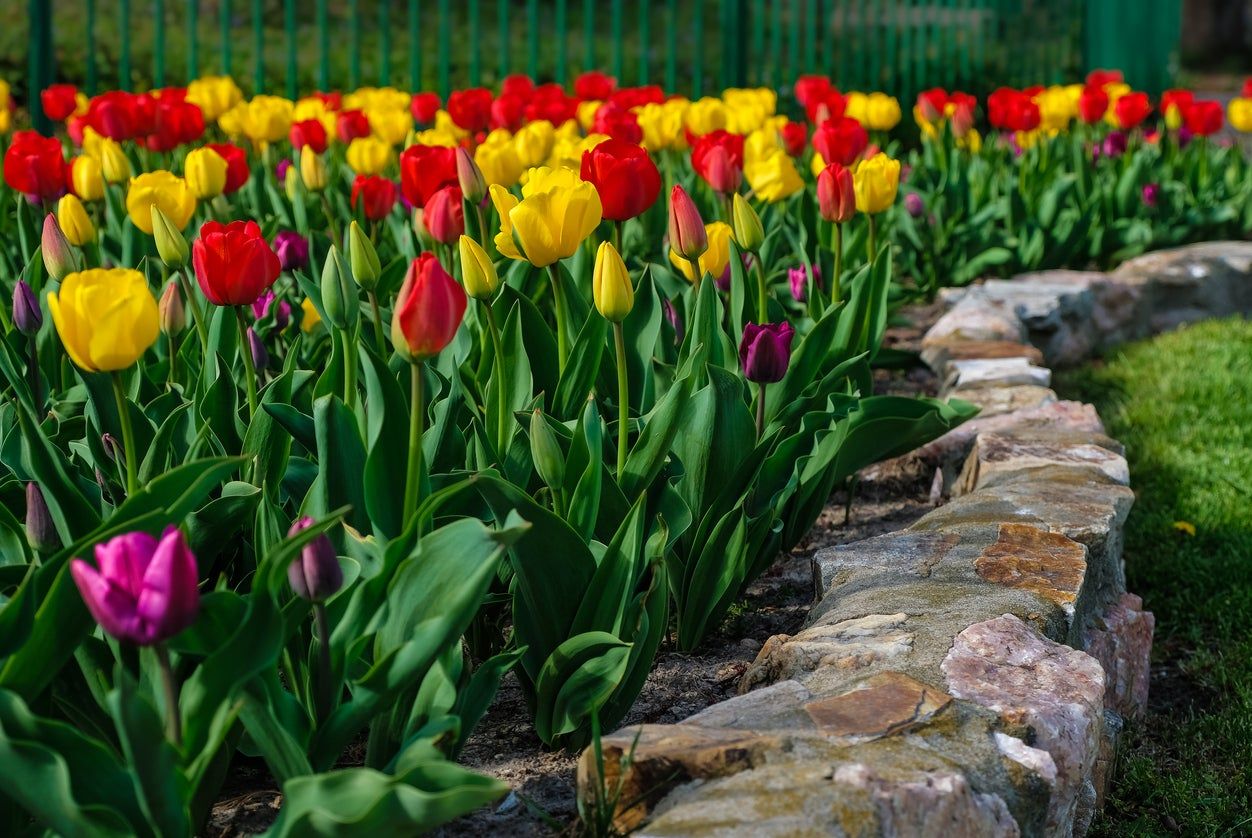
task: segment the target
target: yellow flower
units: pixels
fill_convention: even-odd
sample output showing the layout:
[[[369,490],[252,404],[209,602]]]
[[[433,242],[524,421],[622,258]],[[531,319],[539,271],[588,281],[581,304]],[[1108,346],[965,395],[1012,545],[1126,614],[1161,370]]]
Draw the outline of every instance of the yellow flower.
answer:
[[[458,242],[462,273],[462,280],[467,294],[475,299],[488,300],[494,295],[500,284],[494,264],[478,242],[466,235],[461,235]]]
[[[326,165],[320,156],[315,152],[311,146],[307,145],[301,149],[300,162],[300,176],[306,188],[312,192],[318,192],[326,188],[328,178]]]
[[[294,105],[292,117],[293,123],[314,120],[320,121],[329,137],[335,137],[336,119],[335,113],[329,110],[321,98],[311,96],[297,100]]]
[[[981,150],[982,144],[982,139],[980,133],[975,129],[971,128],[965,135],[956,137],[955,140],[957,147],[977,154]]]
[[[490,133],[474,152],[474,160],[482,172],[485,180],[489,184],[498,184],[509,188],[517,183],[524,169],[512,143],[511,133],[503,129],[496,129]]]
[[[635,109],[635,117],[643,134],[643,147],[652,152],[661,151],[668,148],[677,149],[685,148],[687,144],[683,129],[690,103],[685,99],[671,99],[663,104],[652,102]]]
[[[238,128],[240,132],[258,146],[279,141],[287,137],[292,122],[294,111],[294,102],[285,98],[267,95],[258,95],[242,107]]]
[[[686,110],[684,118],[685,127],[695,136],[702,136],[718,129],[726,129],[728,124],[728,115],[726,106],[721,100],[710,97],[703,97],[695,102],[691,103]]]
[[[196,198],[184,180],[165,170],[141,174],[130,181],[126,197],[126,207],[130,218],[137,228],[150,236],[153,232],[150,207],[155,203],[179,231],[186,227],[196,207]]]
[[[500,185],[492,185],[490,189],[492,200],[501,218],[501,230],[494,240],[500,253],[512,259],[528,261],[536,267],[544,267],[573,254],[584,239],[594,231],[602,219],[602,205],[594,185],[581,180],[573,170],[541,168],[530,170],[520,201]]]
[[[10,110],[6,107],[0,107],[0,135],[4,135],[9,133],[12,127],[12,118]]]
[[[132,269],[115,268],[86,270],[66,275],[58,292],[48,294],[48,305],[56,329],[67,352],[76,365],[88,372],[106,372],[124,369],[135,363],[157,339],[159,324],[158,306],[142,274]]]
[[[437,146],[453,148],[459,145],[460,141],[456,133],[442,127],[436,127],[416,133],[412,144],[418,144],[428,146]]]
[[[896,98],[880,92],[875,92],[866,97],[863,126],[869,130],[884,131],[891,131],[901,121],[901,108]]]
[[[67,240],[73,245],[81,247],[95,240],[96,231],[94,225],[85,210],[80,200],[74,194],[67,194],[58,201],[57,217],[59,225]]]
[[[213,122],[229,111],[243,100],[243,93],[231,77],[225,75],[204,77],[192,81],[187,88],[186,100],[201,107],[206,122]]]
[[[705,226],[708,243],[708,249],[700,256],[698,261],[702,274],[707,274],[718,280],[724,275],[729,265],[729,243],[733,237],[733,229],[726,223],[718,221]],[[669,255],[670,263],[679,270],[688,281],[694,283],[696,279],[688,260],[671,248]]]
[[[470,136],[469,132],[457,125],[446,110],[440,109],[436,113],[434,128],[449,134],[454,138],[456,145],[461,140]]]
[[[534,167],[546,162],[551,154],[556,141],[555,128],[549,121],[538,120],[522,127],[513,137],[514,148],[523,167]]]
[[[1240,98],[1231,99],[1228,108],[1228,115],[1230,124],[1233,129],[1240,132],[1252,132],[1252,98]]]
[[[391,110],[408,110],[410,102],[410,95],[393,87],[370,87],[366,86],[345,95],[343,99],[343,109],[369,111],[374,109]]]
[[[101,200],[104,195],[104,189],[103,170],[100,162],[97,158],[84,154],[74,158],[71,168],[71,178],[73,189],[80,199],[86,201],[94,201]]]
[[[586,137],[559,138],[546,164],[550,168],[565,168],[580,172],[583,153],[609,139],[608,135],[600,134],[592,134]]]
[[[900,172],[900,162],[880,152],[873,157],[860,163],[853,172],[853,181],[856,200],[857,211],[873,214],[883,212],[894,203],[898,189]]]
[[[204,147],[193,150],[187,154],[184,164],[184,175],[187,185],[198,200],[210,199],[222,194],[226,184],[228,165],[225,159],[212,148]]]
[[[1120,124],[1116,115],[1114,106],[1117,100],[1123,96],[1131,92],[1131,88],[1128,84],[1122,83],[1111,83],[1103,87],[1108,97],[1109,104],[1105,114],[1105,121],[1110,125],[1116,128],[1120,128]]]
[[[94,158],[99,161],[104,178],[108,183],[119,183],[129,179],[132,171],[129,161],[119,143],[98,133],[88,126],[84,131],[83,146],[84,154]]]
[[[775,148],[772,152],[753,160],[745,160],[744,174],[756,196],[760,199],[770,203],[778,202],[804,189],[804,182],[789,155],[779,148]]]
[[[864,127],[869,128],[869,105],[870,97],[859,91],[851,91],[846,94],[844,115],[857,121]]]
[[[355,173],[367,175],[376,175],[381,173],[391,161],[392,147],[385,141],[376,137],[358,137],[351,142],[346,152],[346,160]]]
[[[402,144],[413,127],[413,120],[407,106],[403,109],[375,107],[365,112],[374,135],[392,147]]]
[[[774,91],[763,88],[754,89],[728,89],[722,94],[727,113],[727,129],[733,133],[746,134],[760,127],[775,113],[777,97]]]
[[[1173,522],[1173,526],[1175,531],[1191,537],[1195,536],[1197,531],[1195,525],[1190,522],[1182,520]]]
[[[634,294],[631,279],[623,259],[611,243],[606,241],[599,245],[593,271],[593,298],[596,308],[603,317],[610,322],[619,323],[627,317],[633,308]]]
[[[311,333],[322,323],[321,318],[316,308],[309,298],[306,297],[301,304],[302,315],[300,327],[302,332]]]
[[[1067,129],[1071,120],[1077,115],[1077,105],[1076,100],[1072,100],[1066,87],[1058,86],[1052,86],[1040,92],[1033,99],[1040,111],[1040,128],[1052,135]]]
[[[582,129],[588,132],[592,130],[597,112],[603,103],[598,100],[589,100],[580,102],[577,109],[577,120]]]

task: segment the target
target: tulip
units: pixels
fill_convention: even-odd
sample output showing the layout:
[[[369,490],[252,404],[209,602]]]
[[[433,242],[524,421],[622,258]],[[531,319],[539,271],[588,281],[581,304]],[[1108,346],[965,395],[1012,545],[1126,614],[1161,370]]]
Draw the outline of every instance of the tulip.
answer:
[[[617,466],[616,475],[620,482],[626,465],[627,447],[627,427],[629,416],[629,397],[626,349],[622,324],[633,308],[634,294],[630,275],[621,256],[610,242],[602,242],[597,252],[592,281],[594,303],[600,315],[612,323],[614,331],[618,380],[618,400],[619,408]]]
[[[34,293],[29,284],[23,278],[15,282],[12,305],[12,318],[15,328],[22,334],[28,337],[33,337],[41,328],[43,321],[42,312]]]
[[[358,223],[354,219],[349,227],[348,258],[353,278],[366,291],[374,291],[381,273],[381,264],[375,248]]]
[[[475,206],[480,205],[487,196],[487,185],[483,173],[468,150],[463,147],[458,146],[455,153],[458,184],[465,199]]]
[[[904,206],[906,211],[911,218],[920,218],[924,212],[924,203],[920,195],[914,192],[908,192],[904,199]]]
[[[677,251],[671,248],[669,258],[672,265],[678,269],[689,282],[697,284],[706,273],[721,285],[728,279],[730,268],[729,243],[733,236],[733,229],[723,222],[717,221],[706,226],[704,230],[707,247],[696,261],[683,259]]]
[[[313,603],[323,603],[342,588],[344,579],[342,570],[333,545],[328,536],[323,533],[316,536],[304,546],[299,554],[288,567],[288,581],[294,593],[300,598]],[[305,516],[294,522],[288,532],[289,538],[296,535],[314,524],[313,518]]]
[[[475,164],[481,169],[486,185],[498,184],[507,188],[516,184],[520,178],[523,171],[522,165],[512,144],[507,131],[493,131],[476,149],[474,153]]]
[[[1103,88],[1090,85],[1086,85],[1082,90],[1077,105],[1080,118],[1087,124],[1095,124],[1105,117],[1109,104],[1109,97]]]
[[[464,90],[455,91],[447,97],[447,110],[454,124],[466,131],[473,133],[486,129],[489,121],[493,97],[490,91],[484,88],[473,88]]]
[[[59,140],[51,137],[44,137],[33,131],[19,131],[14,134],[10,145],[4,156],[3,171],[5,181],[14,190],[44,202],[58,198],[65,191],[67,182],[62,146]]]
[[[157,171],[139,175],[131,180],[126,197],[126,205],[129,217],[134,225],[148,235],[153,235],[151,207],[155,205],[163,212],[176,230],[184,230],[196,208],[196,198],[184,180],[167,171]]]
[[[581,164],[581,178],[595,187],[600,199],[603,217],[614,222],[622,222],[640,215],[654,204],[661,190],[661,178],[658,169],[646,151],[638,145],[615,139],[610,139],[583,153]]]
[[[836,162],[845,167],[851,166],[867,148],[869,141],[867,132],[855,119],[840,116],[820,123],[812,138],[813,147],[825,165]]]
[[[446,245],[454,244],[465,231],[464,209],[460,188],[456,186],[449,186],[441,189],[432,195],[425,205],[422,216],[424,225],[434,241]]]
[[[205,147],[189,151],[184,162],[184,175],[188,187],[198,200],[207,200],[222,194],[226,186],[227,162],[223,157],[211,148]]]
[[[142,274],[129,268],[83,270],[65,276],[58,292],[48,294],[48,303],[54,324],[69,355],[76,365],[88,372],[115,371],[130,367],[155,342],[158,329],[157,305]]]
[[[226,225],[210,220],[201,227],[200,234],[192,248],[192,260],[198,283],[208,300],[218,306],[240,306],[252,303],[276,280],[281,271],[279,259],[262,236],[259,226],[253,221],[235,221]]]
[[[306,146],[311,146],[314,152],[318,154],[324,153],[328,146],[328,140],[326,128],[322,121],[318,119],[305,119],[293,123],[289,132],[289,140],[294,149],[301,150]]]
[[[853,181],[857,210],[869,214],[869,225],[870,229],[868,253],[871,261],[877,256],[876,228],[876,215],[888,209],[894,203],[899,186],[900,162],[880,153],[859,164],[853,174]]]
[[[181,333],[186,327],[186,317],[185,308],[177,282],[169,282],[162,294],[158,304],[159,330],[168,336],[173,337]]]
[[[678,255],[684,257],[691,266],[688,278],[698,287],[702,276],[697,261],[709,246],[706,229],[698,210],[691,198],[681,186],[677,184],[671,189],[668,222],[668,234],[671,250]]]
[[[212,76],[199,78],[189,83],[187,87],[186,100],[200,107],[206,120],[215,121],[243,100],[243,94],[233,79],[228,76]]]
[[[447,186],[459,186],[459,179],[456,149],[416,144],[404,150],[400,156],[401,189],[406,199],[415,207],[423,207],[433,194]]]
[[[68,275],[79,269],[78,258],[54,214],[49,213],[45,216],[42,229],[41,248],[43,263],[50,276],[62,281]]]
[[[158,204],[153,203],[150,208],[151,220],[154,239],[158,253],[165,265],[172,269],[180,268],[186,264],[190,254],[189,248],[185,236],[173,225]]]
[[[1147,183],[1142,189],[1142,201],[1145,206],[1149,208],[1155,208],[1158,203],[1160,192],[1160,185],[1156,183]]]
[[[347,146],[356,139],[370,136],[371,130],[368,119],[361,110],[347,110],[339,113],[336,118],[336,132],[341,142]]]
[[[300,176],[306,189],[312,192],[320,192],[326,187],[328,180],[326,165],[320,156],[309,146],[306,146],[301,150],[300,161]]]
[[[820,289],[822,285],[822,279],[819,265],[813,264],[809,266],[792,267],[788,269],[788,278],[793,298],[798,302],[804,303],[808,298],[808,285],[811,277],[814,287]]]
[[[396,186],[391,180],[377,175],[364,175],[358,174],[354,180],[350,196],[351,207],[362,211],[366,219],[373,221],[381,220],[390,214],[398,198]]]
[[[785,376],[789,362],[794,329],[788,322],[773,324],[745,324],[743,336],[739,349],[739,360],[745,376],[748,380],[761,384],[779,382]]]
[[[780,148],[775,147],[762,156],[749,160],[745,167],[745,174],[756,197],[769,203],[777,203],[804,189],[804,183],[791,158]]]
[[[382,173],[390,161],[392,153],[392,147],[382,140],[374,137],[361,137],[352,140],[345,155],[349,165],[357,175],[378,175]]]
[[[1147,94],[1140,92],[1132,92],[1118,97],[1112,106],[1112,116],[1118,126],[1124,131],[1128,131],[1140,125],[1151,112],[1151,106]]]
[[[732,204],[732,217],[734,224],[734,238],[738,245],[748,252],[757,253],[763,244],[765,236],[762,224],[759,215],[742,195],[735,193]]]
[[[513,144],[524,167],[533,167],[541,165],[551,156],[556,139],[553,123],[543,120],[529,123],[520,128],[513,137]]]
[[[819,212],[824,220],[840,225],[850,220],[856,211],[856,197],[852,171],[837,163],[832,163],[822,170],[817,179],[817,193]]]
[[[51,553],[61,546],[60,538],[43,494],[38,484],[30,481],[26,486],[26,508],[25,527],[28,545],[35,551],[41,553]]]
[[[54,84],[41,91],[40,96],[42,106],[45,116],[55,122],[62,122],[74,113],[77,108],[77,88],[71,84]]]
[[[559,511],[560,503],[560,493],[563,487],[565,474],[565,456],[541,409],[536,408],[532,413],[529,429],[531,455],[537,472],[552,493],[554,505]]]
[[[251,358],[251,362],[254,370],[263,370],[267,369],[269,365],[270,357],[263,341],[253,328],[247,328],[247,337],[248,347]]]
[[[68,241],[75,246],[82,247],[95,241],[96,235],[96,229],[78,197],[71,193],[67,193],[58,201],[57,218],[60,227]]]
[[[289,323],[291,312],[291,306],[287,301],[278,299],[272,289],[266,291],[255,301],[251,305],[252,313],[255,320],[259,321],[272,314],[273,325],[280,331],[285,329]]]
[[[327,318],[333,326],[343,331],[355,326],[359,316],[359,299],[356,289],[351,285],[352,281],[349,268],[338,248],[332,244],[323,266],[320,283],[323,307]]]
[[[283,230],[275,234],[273,242],[273,248],[279,259],[281,269],[290,272],[305,268],[309,262],[309,244],[307,239],[295,231]]]
[[[98,143],[96,155],[100,161],[104,179],[111,184],[121,183],[130,179],[132,174],[131,164],[121,147],[116,141],[103,136]]]
[[[492,299],[499,287],[499,278],[495,267],[485,251],[477,242],[468,236],[462,235],[458,242],[462,272],[463,284],[467,293],[473,298],[486,301]]]
[[[723,130],[718,130],[703,135],[693,144],[691,161],[693,168],[699,176],[707,182],[714,191],[724,195],[737,191],[742,181],[744,173],[744,140],[742,136],[731,134]]]
[[[1205,137],[1215,134],[1222,129],[1223,122],[1223,108],[1219,102],[1208,100],[1197,100],[1188,105],[1182,107],[1182,118],[1187,129],[1194,135]]]
[[[423,125],[433,124],[441,104],[440,98],[437,94],[429,92],[420,92],[413,95],[410,106],[410,110],[414,120]]]
[[[1252,132],[1252,97],[1240,97],[1230,100],[1227,115],[1230,126],[1235,130],[1242,133]]]
[[[102,199],[104,195],[104,181],[101,163],[95,158],[85,154],[74,158],[70,166],[71,185],[74,193],[83,201],[97,201]]]

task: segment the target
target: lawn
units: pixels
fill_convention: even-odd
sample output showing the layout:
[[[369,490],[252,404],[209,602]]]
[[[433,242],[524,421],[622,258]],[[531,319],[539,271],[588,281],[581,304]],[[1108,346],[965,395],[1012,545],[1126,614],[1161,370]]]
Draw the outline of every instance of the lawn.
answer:
[[[1122,348],[1088,368],[1062,376],[1059,385],[1062,395],[1095,403],[1111,435],[1125,443],[1137,500],[1127,524],[1126,558],[1129,589],[1141,595],[1157,619],[1149,716],[1128,726],[1105,810],[1092,832],[1096,835],[1240,835],[1252,831],[1252,323],[1239,318],[1210,322]]]

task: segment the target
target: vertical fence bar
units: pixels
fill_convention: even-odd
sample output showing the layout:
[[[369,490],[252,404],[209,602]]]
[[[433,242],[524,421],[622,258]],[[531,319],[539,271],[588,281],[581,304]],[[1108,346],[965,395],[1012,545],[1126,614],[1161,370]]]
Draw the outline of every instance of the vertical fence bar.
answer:
[[[199,46],[198,32],[199,28],[199,5],[198,0],[187,0],[187,82],[197,78],[199,74],[198,50]],[[90,2],[89,7],[89,20],[94,21],[94,2]],[[94,65],[94,52],[91,57]],[[89,37],[94,38],[89,31]]]
[[[86,92],[89,96],[95,94],[97,87],[97,70],[95,40],[96,7],[95,0],[87,0],[86,9],[86,36],[87,40],[86,47]]]
[[[119,90],[129,90],[131,86],[131,46],[129,37],[120,37],[118,70],[119,76]],[[120,0],[118,22],[121,33],[127,33],[130,29],[130,0]],[[48,19],[51,20],[51,9],[48,8]]]
[[[750,66],[755,70],[754,84],[761,84],[766,83],[767,75],[762,69],[762,64],[765,60],[765,35],[766,27],[765,0],[753,0],[750,22],[752,36],[748,60]],[[768,81],[772,84],[772,79]]]
[[[623,32],[622,25],[623,13],[622,0],[611,0],[611,72],[614,78],[623,79]]]
[[[232,76],[231,57],[231,5],[230,0],[221,0],[219,11],[220,44],[222,63],[221,72],[228,76]],[[123,39],[124,44],[128,39]]]
[[[41,92],[51,83],[53,47],[52,42],[52,11],[50,5],[42,0],[30,0],[28,7],[29,35],[28,52],[28,86],[27,93],[28,107],[34,129],[48,136],[52,131],[52,124],[42,109]]]
[[[637,80],[639,85],[647,85],[649,81],[649,66],[651,49],[650,32],[650,2],[646,0],[639,0],[639,33],[640,45],[637,56],[638,61]]]
[[[498,24],[498,43],[497,47],[499,59],[498,72],[498,77],[502,79],[508,73],[510,62],[510,50],[509,7],[510,0],[499,0],[497,12]]]
[[[358,0],[349,0],[348,8],[350,41],[349,56],[349,86],[354,89],[361,85],[361,29]]]
[[[817,30],[816,21],[817,15],[816,0],[807,0],[805,8],[804,25],[805,29],[804,42],[803,71],[807,73],[812,73],[816,65],[816,58]]]
[[[555,67],[554,80],[559,84],[565,85],[568,74],[567,42],[568,38],[567,15],[567,0],[556,0],[555,17],[556,38],[555,55]]]
[[[329,28],[327,4],[327,0],[317,0],[316,15],[316,23],[318,32],[319,52],[318,89],[322,91],[330,91],[330,59]]]
[[[481,82],[481,38],[479,14],[479,0],[469,0],[468,8],[469,46],[469,82],[471,86],[478,87]]]
[[[289,99],[296,99],[298,92],[297,69],[297,34],[295,12],[295,0],[284,0],[284,21],[286,57],[285,64],[285,78],[286,94]]]
[[[409,86],[413,92],[422,90],[421,58],[422,54],[420,39],[418,0],[409,0],[407,14],[407,35]]]
[[[836,86],[844,90],[848,89],[851,74],[850,51],[850,3],[844,0],[838,4],[839,14],[839,24],[836,35],[832,37],[832,41],[837,45],[837,71]]]
[[[264,56],[265,39],[262,0],[252,0],[252,21],[254,57],[254,94],[266,92]]]
[[[885,72],[879,83],[879,89],[893,91],[898,88],[901,79],[899,46],[903,0],[884,0],[883,19],[887,41]]]
[[[537,77],[539,59],[540,31],[540,19],[538,5],[538,0],[527,0],[527,36],[528,40],[527,71],[531,78]]]
[[[450,7],[449,0],[439,0],[438,7],[438,33],[439,37],[438,52],[438,79],[440,95],[446,99],[451,90],[450,79]]]
[[[703,0],[697,0],[694,4],[694,15],[692,31],[694,35],[693,58],[693,95],[698,97],[703,95],[704,89],[704,61],[703,48],[704,40],[702,36],[704,27],[703,22],[704,4]]]
[[[786,82],[781,72],[782,56],[782,30],[783,26],[782,13],[782,3],[776,1],[771,3],[773,12],[770,30],[770,57],[769,62],[771,83],[774,88],[781,88]]]
[[[165,7],[164,0],[154,0],[154,44],[153,67],[153,82],[155,87],[164,87],[166,78],[165,54],[166,50],[165,23]]]
[[[380,0],[379,5],[380,52],[379,56],[378,83],[383,86],[391,86],[392,27],[391,0]]]
[[[674,92],[677,86],[677,11],[676,0],[668,0],[666,10],[665,85],[667,92]]]
[[[598,69],[597,65],[595,45],[595,35],[594,18],[595,0],[584,0],[583,9],[583,31],[584,71]]]
[[[779,2],[780,7],[785,5],[788,17],[788,37],[786,63],[787,71],[787,81],[792,83],[799,74],[799,67],[801,55],[801,29],[802,17],[801,4],[803,0],[790,0],[785,3]]]

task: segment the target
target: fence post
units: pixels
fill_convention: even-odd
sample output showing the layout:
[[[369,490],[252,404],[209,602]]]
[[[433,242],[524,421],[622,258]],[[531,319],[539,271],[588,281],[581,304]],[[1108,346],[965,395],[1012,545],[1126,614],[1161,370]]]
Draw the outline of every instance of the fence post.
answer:
[[[51,123],[43,111],[40,93],[51,84],[53,55],[52,34],[53,0],[30,0],[28,5],[30,34],[28,66],[27,105],[34,128],[42,134],[49,135],[52,129]]]

